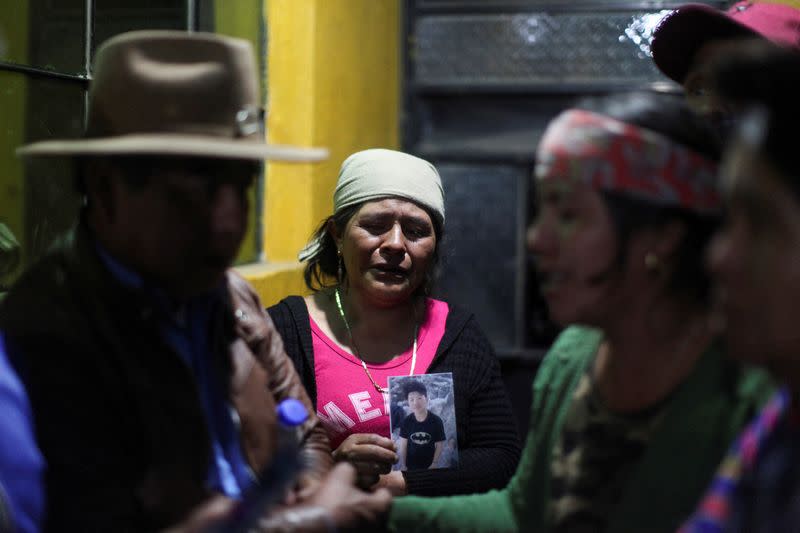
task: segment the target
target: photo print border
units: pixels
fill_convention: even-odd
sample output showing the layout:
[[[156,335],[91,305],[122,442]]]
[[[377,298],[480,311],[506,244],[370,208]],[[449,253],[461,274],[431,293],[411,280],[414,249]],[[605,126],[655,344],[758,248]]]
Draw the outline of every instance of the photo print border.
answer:
[[[448,468],[457,468],[459,461],[458,439],[455,409],[453,375],[450,372],[407,376],[392,376],[388,378],[389,391],[390,435],[397,449],[400,460],[393,466],[393,470],[410,470]],[[412,405],[420,410],[423,404],[428,414],[421,423],[412,411]],[[443,432],[444,437],[438,457],[436,457],[436,439]],[[401,440],[401,435],[404,425],[406,434],[404,450]],[[420,403],[421,391],[425,391],[425,401]]]

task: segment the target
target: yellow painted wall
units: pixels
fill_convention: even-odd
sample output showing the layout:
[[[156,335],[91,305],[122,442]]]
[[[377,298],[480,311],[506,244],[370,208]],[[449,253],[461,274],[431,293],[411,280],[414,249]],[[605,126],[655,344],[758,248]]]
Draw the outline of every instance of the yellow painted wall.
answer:
[[[332,194],[341,162],[354,151],[372,147],[398,148],[399,144],[399,52],[400,36],[399,4],[391,0],[318,0],[321,9],[316,28],[317,54],[317,80],[315,90],[317,127],[315,133],[315,143],[329,147],[332,155],[331,159],[316,167],[318,174],[313,193],[313,215],[317,221],[331,214]]]
[[[800,0],[772,0],[773,3],[775,3],[787,5],[795,8],[800,9]]]
[[[294,262],[279,262],[277,263],[253,263],[236,267],[237,272],[248,280],[262,299],[262,303],[266,306],[276,303],[286,295],[299,294],[304,294],[306,291],[298,263]]]
[[[320,221],[331,213],[333,189],[341,162],[352,152],[371,147],[397,148],[399,141],[400,0],[267,0],[268,74],[267,140],[272,143],[327,147],[332,155],[328,161],[315,164],[293,164],[267,163],[264,223],[264,248],[268,262],[283,263],[282,275],[296,280],[290,283],[264,283],[256,274],[244,273],[257,286],[265,304],[269,305],[287,294],[287,289],[297,292],[302,289],[301,266],[295,262],[297,254]]]
[[[267,141],[273,143],[313,146],[315,141],[316,109],[314,90],[316,79],[314,34],[317,14],[316,0],[267,0],[268,56],[269,73],[268,78]],[[291,261],[296,259],[287,250],[309,236],[312,225],[311,207],[315,172],[314,164],[299,164],[267,163],[264,208],[264,250],[268,261]]]

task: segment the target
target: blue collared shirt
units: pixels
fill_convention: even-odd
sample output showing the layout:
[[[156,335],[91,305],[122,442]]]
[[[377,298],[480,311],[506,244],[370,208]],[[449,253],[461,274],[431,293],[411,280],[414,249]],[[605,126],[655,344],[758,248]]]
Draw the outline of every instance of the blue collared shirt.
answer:
[[[4,337],[0,333],[0,505],[3,513],[10,514],[11,530],[21,533],[34,533],[40,530],[43,520],[45,498],[44,493],[44,461],[35,441],[31,410],[25,389],[8,360]],[[0,530],[4,530],[1,521]]]
[[[224,384],[215,373],[209,337],[213,312],[221,303],[225,288],[222,287],[179,304],[171,300],[164,291],[154,287],[149,287],[144,278],[120,263],[97,244],[98,252],[103,262],[115,278],[125,286],[142,291],[152,299],[158,312],[160,327],[166,341],[179,355],[191,370],[197,383],[200,399],[210,433],[213,456],[207,479],[208,487],[233,498],[240,498],[243,492],[252,484],[254,477],[243,455],[237,425],[234,421],[236,414],[226,395]]]

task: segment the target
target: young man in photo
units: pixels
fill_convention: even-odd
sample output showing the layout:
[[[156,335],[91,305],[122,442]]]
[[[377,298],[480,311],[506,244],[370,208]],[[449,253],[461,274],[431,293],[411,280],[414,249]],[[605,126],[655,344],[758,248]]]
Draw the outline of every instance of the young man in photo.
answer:
[[[420,382],[412,379],[406,388],[406,397],[412,413],[405,418],[400,427],[400,435],[398,453],[402,462],[408,470],[418,470],[437,467],[437,462],[442,452],[446,438],[442,419],[428,409],[427,388]]]

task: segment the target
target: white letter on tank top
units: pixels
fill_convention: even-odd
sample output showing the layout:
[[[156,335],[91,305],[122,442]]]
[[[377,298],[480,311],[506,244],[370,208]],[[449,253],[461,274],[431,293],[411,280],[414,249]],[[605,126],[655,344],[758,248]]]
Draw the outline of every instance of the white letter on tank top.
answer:
[[[368,391],[361,391],[361,392],[350,394],[349,397],[358,416],[360,421],[364,422],[381,416],[381,412],[379,408],[375,408],[370,410],[367,410],[372,407],[370,401],[370,395]]]
[[[326,427],[335,434],[340,434],[346,432],[355,425],[355,422],[332,401],[324,405],[323,408],[327,415],[327,416],[319,411],[316,413]]]

